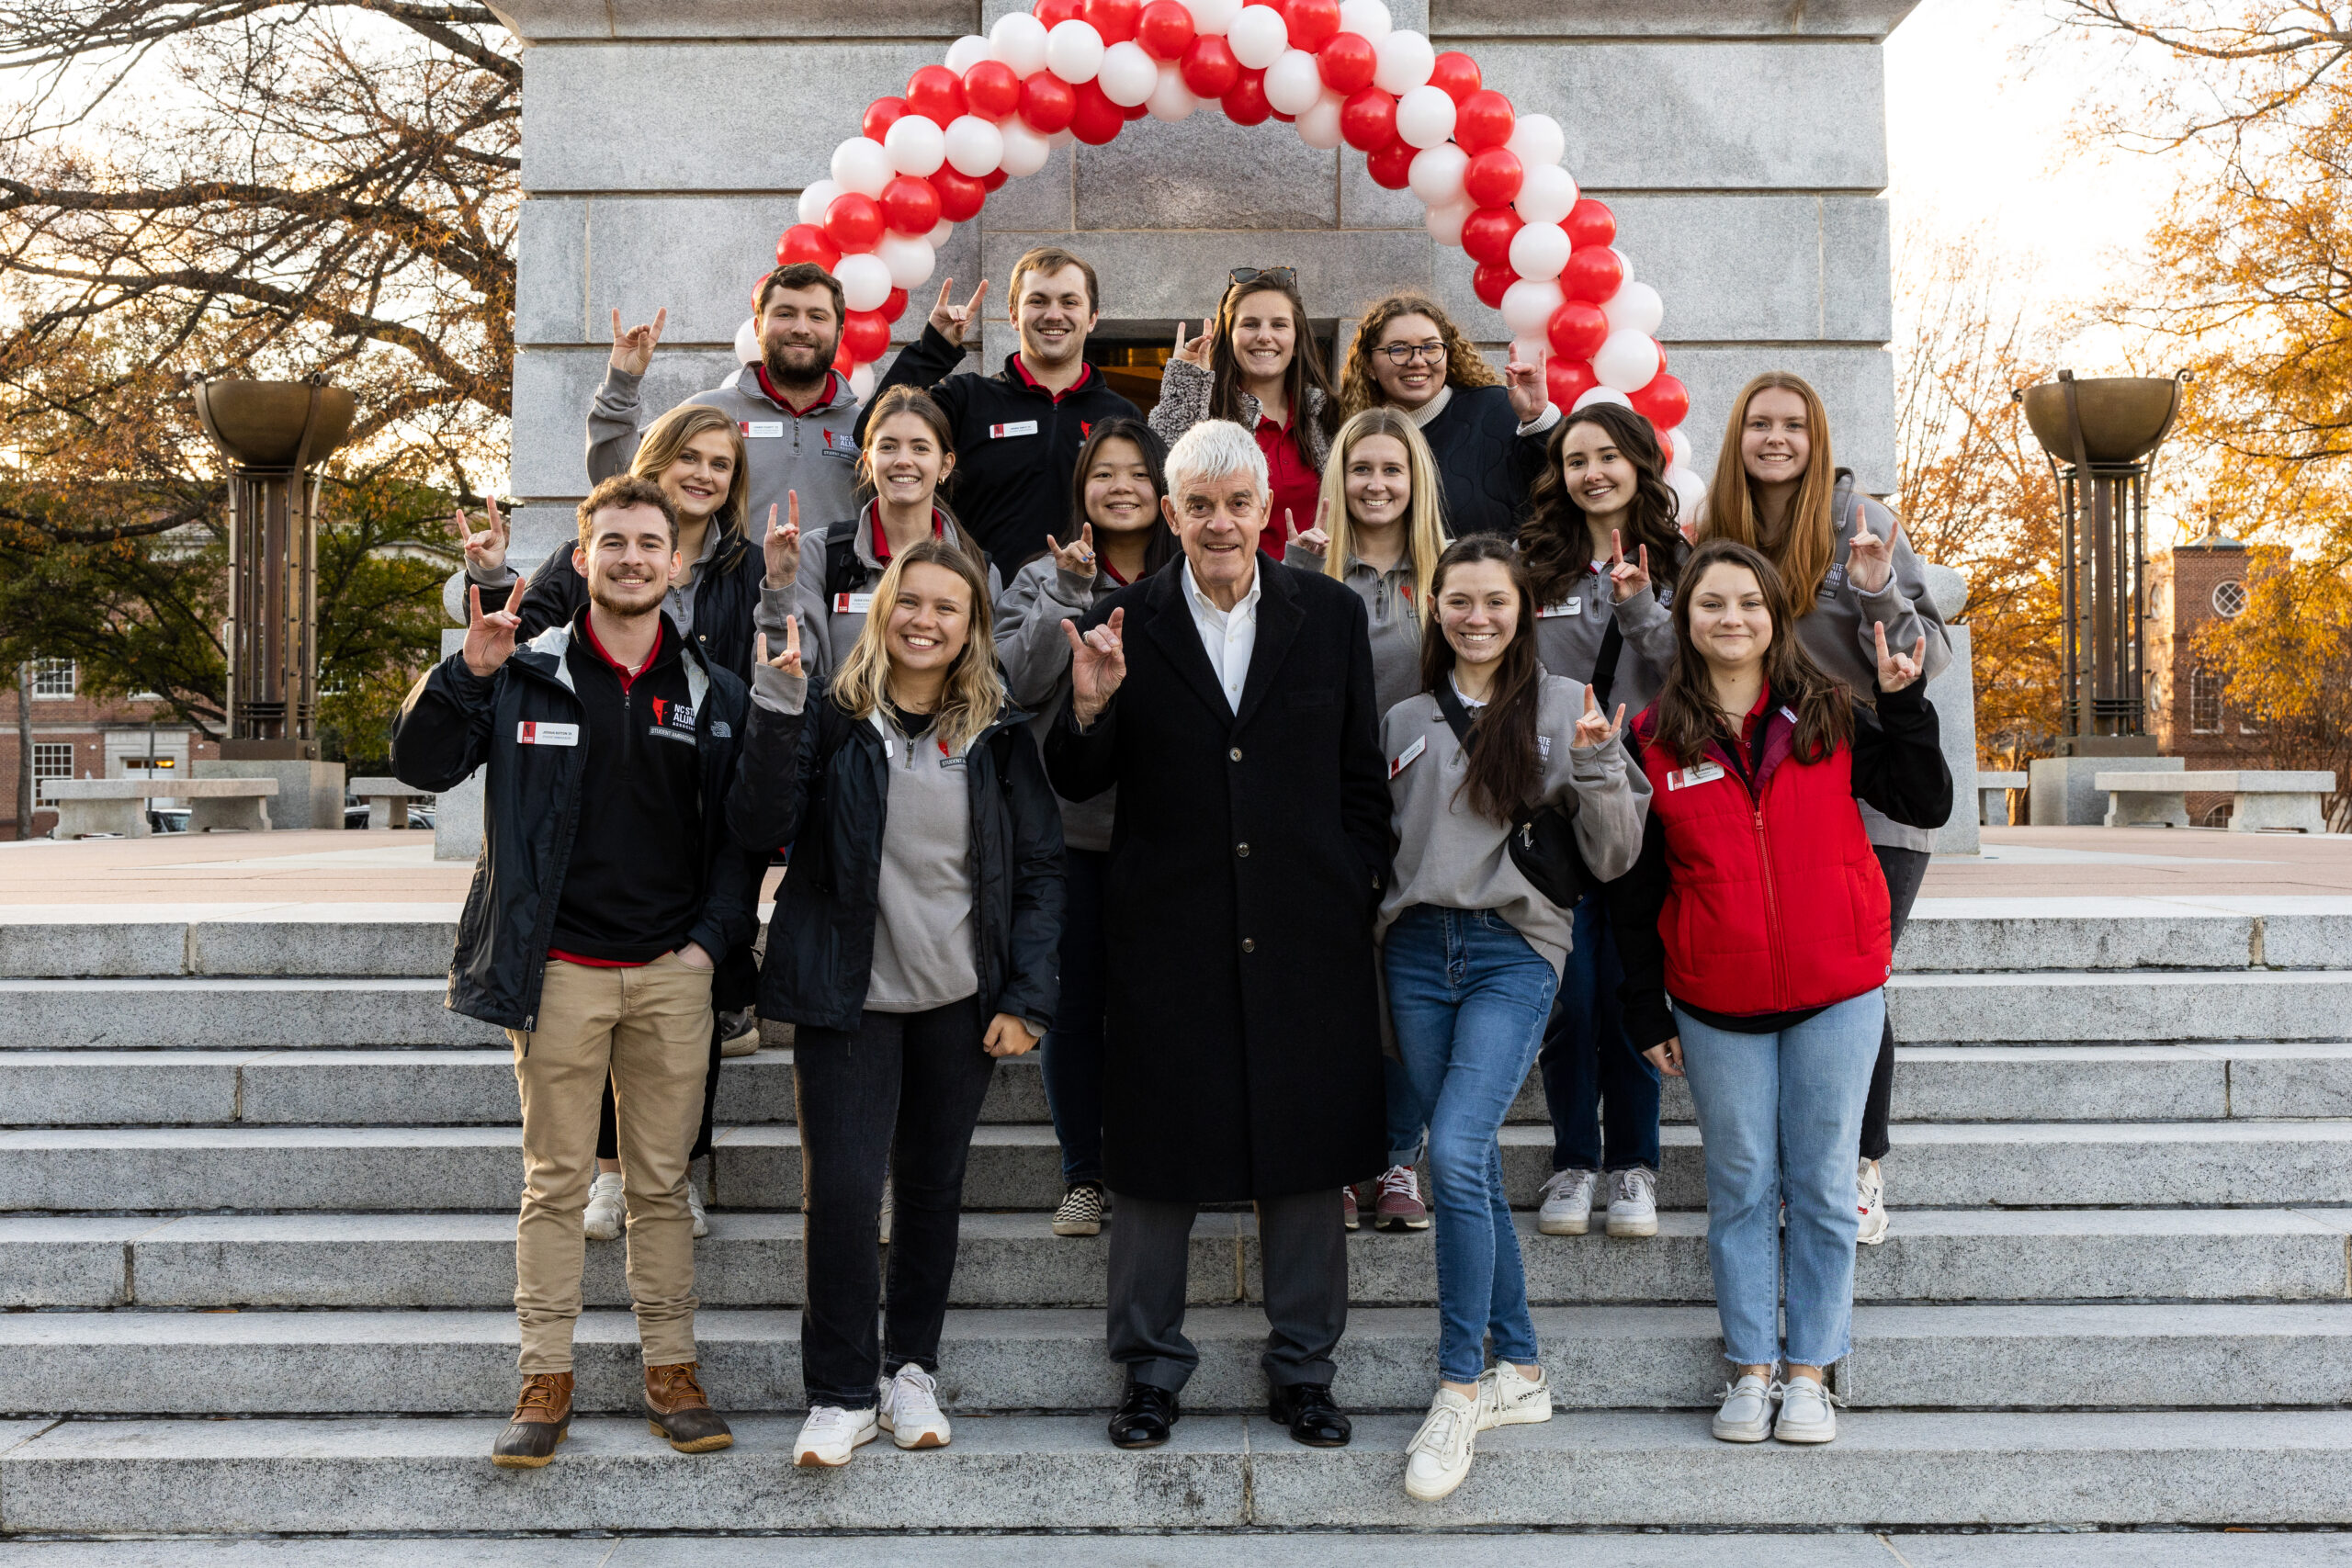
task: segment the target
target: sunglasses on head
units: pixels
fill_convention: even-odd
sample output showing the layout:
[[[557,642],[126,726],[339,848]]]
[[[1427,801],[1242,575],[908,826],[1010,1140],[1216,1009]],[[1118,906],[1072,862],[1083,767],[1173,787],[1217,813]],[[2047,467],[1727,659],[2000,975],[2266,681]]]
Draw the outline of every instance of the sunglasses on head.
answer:
[[[1263,269],[1246,267],[1236,267],[1229,272],[1229,286],[1235,288],[1260,282],[1293,288],[1297,288],[1297,276],[1295,268],[1287,265]]]

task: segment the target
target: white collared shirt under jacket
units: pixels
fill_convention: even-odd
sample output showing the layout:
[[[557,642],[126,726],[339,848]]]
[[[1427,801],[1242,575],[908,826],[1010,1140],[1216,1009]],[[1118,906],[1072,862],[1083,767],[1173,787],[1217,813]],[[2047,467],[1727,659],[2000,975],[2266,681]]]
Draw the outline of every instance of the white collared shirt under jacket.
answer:
[[[1251,560],[1251,586],[1229,612],[1219,609],[1201,588],[1188,558],[1183,567],[1183,581],[1188,604],[1213,672],[1216,675],[1231,711],[1238,712],[1254,649],[1257,612],[1262,587],[1259,563]]]

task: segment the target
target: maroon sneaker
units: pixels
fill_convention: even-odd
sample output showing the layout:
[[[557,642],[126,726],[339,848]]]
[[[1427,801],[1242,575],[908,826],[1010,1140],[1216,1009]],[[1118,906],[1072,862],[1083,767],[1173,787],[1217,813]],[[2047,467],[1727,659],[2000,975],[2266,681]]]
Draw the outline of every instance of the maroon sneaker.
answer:
[[[1393,1167],[1379,1179],[1375,1214],[1376,1224],[1379,1229],[1392,1231],[1412,1231],[1429,1228],[1430,1222],[1429,1212],[1419,1192],[1416,1173],[1411,1166]]]
[[[1361,1229],[1361,1217],[1357,1192],[1354,1186],[1351,1185],[1343,1188],[1343,1221],[1345,1229],[1351,1233]]]

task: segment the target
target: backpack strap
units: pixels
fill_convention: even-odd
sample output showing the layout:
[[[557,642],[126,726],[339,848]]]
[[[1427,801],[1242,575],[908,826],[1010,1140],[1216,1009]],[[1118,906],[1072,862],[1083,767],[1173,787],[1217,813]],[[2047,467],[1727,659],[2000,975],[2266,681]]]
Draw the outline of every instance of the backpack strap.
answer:
[[[1449,676],[1440,681],[1432,693],[1442,715],[1455,737],[1467,752],[1472,744],[1472,721]]]
[[[1597,703],[1605,714],[1608,710],[1623,646],[1623,636],[1611,610],[1589,682]]]
[[[835,585],[848,576],[854,556],[856,535],[862,518],[854,517],[830,524],[825,537],[825,568],[822,587],[822,603],[830,608],[839,589]]]

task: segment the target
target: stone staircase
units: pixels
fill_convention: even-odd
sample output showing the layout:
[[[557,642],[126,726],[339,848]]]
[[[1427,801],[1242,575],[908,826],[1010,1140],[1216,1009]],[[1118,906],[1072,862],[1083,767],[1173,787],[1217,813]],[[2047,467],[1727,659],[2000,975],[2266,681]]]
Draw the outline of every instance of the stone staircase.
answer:
[[[786,1043],[725,1066],[710,1237],[697,1246],[705,1379],[740,1436],[725,1456],[675,1456],[632,1417],[639,1382],[617,1245],[591,1245],[574,1437],[545,1472],[497,1472],[484,1455],[513,1391],[512,1223],[519,1178],[512,1075],[502,1040],[440,1008],[445,920],[144,919],[0,929],[0,1533],[1155,1529],[1261,1527],[2305,1524],[2352,1519],[2352,901],[1931,900],[1912,925],[1891,994],[1900,1037],[1891,1239],[1859,1258],[1856,1350],[1838,1377],[1852,1406],[1841,1441],[1820,1452],[1713,1444],[1701,1415],[1723,1380],[1705,1258],[1702,1168],[1686,1092],[1669,1084],[1657,1238],[1521,1238],[1559,1414],[1549,1426],[1487,1434],[1470,1483],[1436,1508],[1404,1498],[1398,1457],[1430,1391],[1435,1348],[1431,1236],[1359,1234],[1351,1246],[1354,1301],[1340,1394],[1362,1417],[1349,1450],[1300,1450],[1260,1416],[1258,1245],[1247,1213],[1204,1215],[1192,1247],[1193,1331],[1204,1353],[1175,1442],[1145,1454],[1110,1450],[1100,1423],[1119,1382],[1100,1350],[1104,1242],[1050,1235],[1058,1166],[1034,1058],[1001,1070],[975,1143],[941,1394],[958,1423],[951,1449],[910,1456],[876,1444],[842,1472],[796,1472],[800,1174]],[[1531,1199],[1549,1165],[1540,1097],[1531,1084],[1503,1136],[1511,1190]]]

